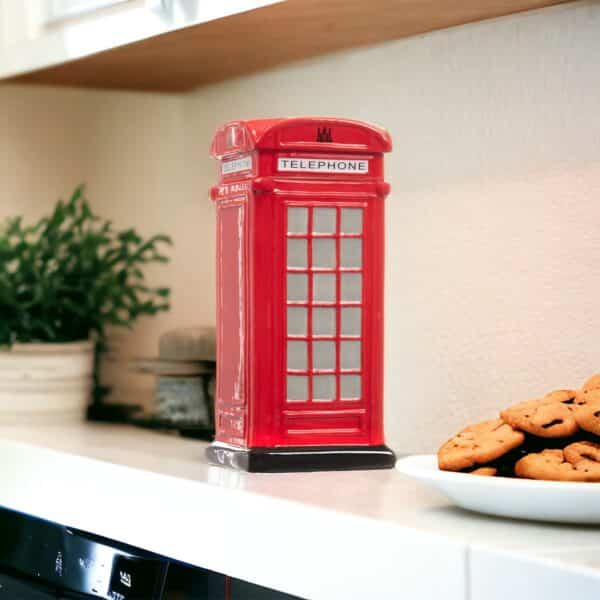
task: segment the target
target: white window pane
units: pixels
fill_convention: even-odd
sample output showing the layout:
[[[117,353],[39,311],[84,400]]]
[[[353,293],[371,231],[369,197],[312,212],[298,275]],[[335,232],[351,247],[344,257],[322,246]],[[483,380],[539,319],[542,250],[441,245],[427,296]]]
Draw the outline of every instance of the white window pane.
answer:
[[[330,341],[315,341],[313,344],[313,370],[331,370],[335,369],[336,354],[335,343]]]
[[[288,301],[307,301],[308,297],[308,276],[304,274],[287,274],[287,297]]]
[[[361,341],[341,341],[341,356],[340,360],[342,369],[361,369]]]
[[[340,379],[340,394],[342,400],[361,399],[361,375],[342,375]]]
[[[287,375],[287,400],[291,402],[296,401],[306,401],[308,398],[308,376],[303,376]]]
[[[288,370],[307,370],[308,359],[307,358],[307,342],[299,341],[287,341],[287,366]]]
[[[329,308],[315,307],[312,314],[313,322],[312,321],[313,329],[313,335],[317,336],[322,335],[335,335],[336,323],[336,316],[335,309]]]
[[[307,233],[308,225],[308,209],[300,207],[288,207],[288,233]]]
[[[335,239],[313,239],[312,252],[312,266],[318,268],[335,268],[336,262],[336,256]]]
[[[99,10],[99,9],[120,4],[127,0],[49,0],[48,5],[47,22],[51,22],[55,20],[65,19]]]
[[[315,208],[313,211],[313,233],[336,233],[336,208]]]
[[[336,396],[336,383],[335,376],[331,375],[318,375],[313,377],[313,390],[312,397],[314,401],[333,401]]]
[[[315,274],[313,277],[313,300],[320,302],[334,302],[336,295],[335,285],[336,281],[336,276],[333,274]]]
[[[341,267],[346,268],[362,268],[362,238],[349,238],[341,240],[341,260],[340,258]]]
[[[288,238],[287,243],[287,266],[290,267],[307,268],[308,265],[307,260],[307,239],[300,239]]]
[[[350,234],[358,234],[362,233],[363,227],[363,209],[359,208],[343,208],[341,212],[341,233]]]
[[[288,307],[287,312],[287,335],[307,335],[307,309],[303,307]]]
[[[347,336],[361,336],[361,307],[346,307],[341,309],[341,334]]]
[[[348,302],[361,301],[362,297],[362,275],[359,273],[343,273],[341,276],[341,302]]]

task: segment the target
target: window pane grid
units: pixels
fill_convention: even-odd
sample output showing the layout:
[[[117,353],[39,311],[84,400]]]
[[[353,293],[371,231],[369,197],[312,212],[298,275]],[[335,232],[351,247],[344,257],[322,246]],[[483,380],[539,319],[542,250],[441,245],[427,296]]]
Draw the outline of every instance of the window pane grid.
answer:
[[[313,246],[312,233],[314,228],[313,223],[313,208],[308,208],[308,228],[307,230],[309,234],[308,245],[308,269],[311,270],[313,263]],[[313,371],[313,345],[310,341],[307,343],[308,349],[308,370]],[[308,374],[308,402],[312,401],[313,397],[313,378],[312,374]],[[312,309],[308,309],[308,337],[312,339],[313,325],[312,319],[313,321]],[[309,273],[308,277],[309,281],[309,289],[308,298],[309,304],[313,299],[313,277]]]
[[[322,273],[331,274],[335,275],[338,270],[334,267],[314,267],[310,269],[306,267],[302,267],[288,266],[287,271],[291,273],[299,273],[303,274]],[[362,272],[362,269],[358,268],[345,268],[341,267],[340,271],[345,272]]]
[[[310,303],[306,301],[302,300],[298,301],[292,300],[287,301],[287,307],[301,307],[332,308],[332,309],[339,308],[359,308],[363,307],[363,303],[360,301],[345,301],[341,303],[333,302],[318,302]]]
[[[338,269],[334,268],[318,267],[313,267],[312,269],[308,269],[305,267],[300,267],[288,266],[286,272],[294,274],[303,274],[307,275],[314,274],[327,274],[336,275],[339,273],[352,273],[363,274],[363,268],[349,267],[341,267]]]
[[[287,369],[286,373],[290,375],[300,375],[309,376],[312,374],[345,375],[363,374],[363,369],[344,369],[339,371],[335,369],[314,369],[310,371],[306,370],[299,370]]]
[[[362,258],[363,244],[363,208],[317,207],[288,207],[287,239],[297,240],[291,247],[288,242],[287,247],[291,254],[286,254],[287,282],[296,288],[288,291],[286,319],[290,317],[289,309],[305,308],[305,326],[299,327],[297,322],[286,324],[286,337],[289,352],[289,342],[305,345],[305,356],[286,366],[288,402],[333,403],[363,400],[363,373],[356,350],[348,354],[351,346],[343,346],[342,342],[352,342],[362,349],[363,286],[364,282]],[[358,311],[356,326],[342,334],[342,311],[346,306]],[[352,213],[350,231],[342,231],[347,214]],[[355,243],[342,243],[347,239],[360,240],[360,247]],[[314,309],[321,309],[316,326]],[[293,216],[294,222],[289,223],[290,209],[294,210]],[[306,249],[306,263],[303,256],[302,240]],[[296,276],[296,281],[289,280],[290,275]],[[305,284],[297,278],[306,277]],[[322,309],[332,312],[330,317]]]
[[[325,233],[314,232],[310,233],[287,232],[287,238],[300,239],[317,238],[321,239],[350,238],[362,238],[364,234],[360,233],[345,233],[341,232]]]
[[[342,300],[341,302],[331,301],[314,301],[311,303],[305,300],[287,300],[287,306],[306,307],[325,307],[329,308],[348,307],[362,307],[363,304],[362,300]]]
[[[314,334],[310,336],[302,334],[288,334],[287,337],[288,340],[297,341],[308,341],[312,340],[321,341],[332,341],[336,342],[341,341],[354,341],[361,340],[361,335],[334,335],[326,334],[320,335]]]
[[[338,273],[336,277],[336,304],[339,304],[341,299],[341,275],[339,274],[340,266],[340,256],[341,252],[340,245],[340,239],[339,234],[341,230],[341,213],[339,207],[336,212],[336,231],[337,235],[336,242],[336,270]],[[341,344],[338,341],[335,345],[336,351],[335,363],[337,372],[339,373],[341,360],[340,355],[340,348]],[[336,374],[336,384],[335,397],[336,401],[340,401],[341,394],[340,377]],[[338,307],[336,310],[336,332],[341,332],[341,311]]]

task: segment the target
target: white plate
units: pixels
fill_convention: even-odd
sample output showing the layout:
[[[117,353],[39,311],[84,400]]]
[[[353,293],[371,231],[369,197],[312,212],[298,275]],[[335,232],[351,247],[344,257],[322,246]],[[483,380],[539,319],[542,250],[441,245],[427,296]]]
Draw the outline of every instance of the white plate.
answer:
[[[416,479],[441,492],[458,506],[468,510],[504,517],[570,523],[600,524],[600,483],[559,482],[480,476],[438,470],[436,455],[416,455],[399,459],[396,468],[402,473]]]

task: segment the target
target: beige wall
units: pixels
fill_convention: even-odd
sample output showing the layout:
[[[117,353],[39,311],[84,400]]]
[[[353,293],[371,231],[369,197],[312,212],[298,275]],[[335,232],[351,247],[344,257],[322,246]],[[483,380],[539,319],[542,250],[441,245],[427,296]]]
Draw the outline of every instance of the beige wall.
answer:
[[[190,323],[209,323],[214,320],[212,214],[205,189],[192,190],[190,169],[194,168],[186,153],[187,128],[184,119],[184,98],[177,96],[51,89],[40,87],[5,86],[0,89],[0,180],[3,184],[0,199],[0,217],[22,213],[29,217],[39,216],[50,209],[57,198],[67,196],[79,182],[86,182],[89,198],[96,211],[122,228],[133,226],[146,235],[162,232],[170,234],[175,240],[170,266],[153,268],[150,274],[155,283],[169,285],[173,292],[173,311],[153,319],[143,318],[131,333],[112,335],[115,351],[106,365],[105,374],[116,387],[116,397],[122,401],[145,400],[153,386],[152,377],[131,375],[127,358],[143,355],[156,355],[158,335],[167,328]]]
[[[458,427],[495,414],[499,407],[555,387],[576,385],[589,373],[600,368],[598,295],[600,283],[600,3],[578,4],[452,29],[314,61],[198,91],[186,106],[198,148],[199,159],[213,128],[226,119],[306,114],[345,116],[377,122],[391,131],[396,148],[387,160],[387,175],[393,190],[388,202],[387,225],[386,429],[389,443],[400,451],[429,451]],[[198,185],[209,183],[198,175]],[[205,159],[201,171],[210,168]]]
[[[208,143],[216,126],[227,119],[308,114],[345,116],[377,122],[391,131],[396,147],[386,164],[393,191],[388,203],[387,230],[386,426],[389,443],[399,451],[428,451],[465,422],[493,415],[499,407],[558,386],[576,385],[599,366],[597,298],[600,288],[600,48],[600,3],[585,2],[434,33],[306,62],[287,68],[205,88],[185,97],[8,89],[0,90],[0,119],[8,123],[10,134],[0,142],[0,153],[9,152],[11,160],[1,162],[3,186],[11,207],[37,208],[33,198],[54,197],[84,178],[97,207],[123,225],[137,224],[143,232],[166,231],[176,237],[173,265],[160,276],[174,287],[172,314],[142,323],[124,342],[125,354],[153,353],[159,332],[172,325],[211,321],[214,309],[213,214],[205,192],[214,179],[214,166],[207,157]],[[113,367],[111,375],[123,389],[149,384]]]

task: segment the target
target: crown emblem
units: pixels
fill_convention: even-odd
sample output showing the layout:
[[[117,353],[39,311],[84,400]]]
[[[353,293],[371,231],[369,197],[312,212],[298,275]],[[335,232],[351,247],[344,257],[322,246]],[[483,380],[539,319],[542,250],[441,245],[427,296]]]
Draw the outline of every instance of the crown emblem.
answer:
[[[327,142],[331,143],[332,139],[331,128],[324,127],[322,128],[318,128],[317,135],[317,142]]]

